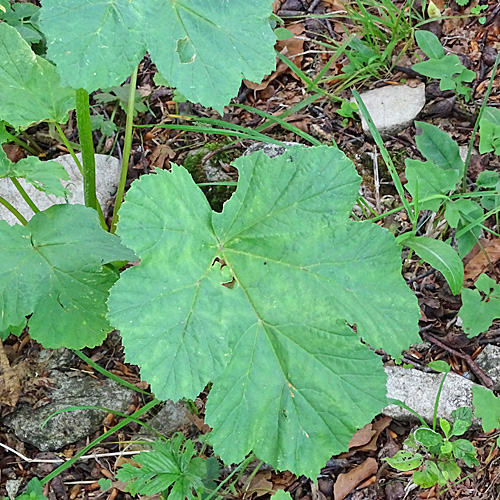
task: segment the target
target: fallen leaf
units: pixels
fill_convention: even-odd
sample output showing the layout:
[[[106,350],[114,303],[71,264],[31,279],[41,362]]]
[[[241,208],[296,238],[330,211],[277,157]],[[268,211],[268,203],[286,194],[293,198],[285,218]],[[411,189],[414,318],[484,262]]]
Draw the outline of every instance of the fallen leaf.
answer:
[[[482,241],[484,252],[479,249],[478,253],[465,265],[464,272],[464,279],[471,279],[475,281],[478,276],[483,272],[487,270],[490,265],[490,261],[494,266],[500,259],[500,239]]]
[[[0,339],[0,405],[4,404],[13,407],[16,405],[20,394],[20,384],[19,379],[15,372],[12,368],[6,355],[4,350],[2,341]]]
[[[273,490],[273,485],[270,479],[272,475],[271,471],[259,471],[251,480],[250,484],[248,484],[248,480],[245,481],[243,486],[244,498],[248,498],[252,496],[259,497],[264,495],[268,493]]]
[[[357,431],[356,432],[351,439],[349,443],[349,450],[359,447],[368,443],[372,438],[376,431],[372,430],[372,424],[367,424],[362,428]]]
[[[157,168],[163,169],[168,168],[169,164],[169,159],[175,158],[175,153],[169,145],[162,144],[157,146],[151,154],[150,159],[151,165]]]
[[[340,11],[345,12],[345,8],[343,4],[338,0],[322,0],[322,6],[325,8],[326,12],[338,12]]]
[[[334,500],[342,500],[358,485],[365,480],[376,473],[378,469],[378,465],[376,459],[370,457],[361,464],[345,474],[341,474],[338,476],[334,486]]]
[[[388,417],[384,417],[370,425],[374,433],[370,441],[366,444],[356,449],[356,451],[375,451],[378,449],[377,442],[378,438],[381,433],[391,422],[392,418]]]

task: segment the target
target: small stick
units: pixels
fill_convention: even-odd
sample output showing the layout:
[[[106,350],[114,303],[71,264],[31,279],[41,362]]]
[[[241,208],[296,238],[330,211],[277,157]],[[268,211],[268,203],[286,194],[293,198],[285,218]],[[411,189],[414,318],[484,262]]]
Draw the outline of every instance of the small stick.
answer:
[[[491,389],[494,384],[492,379],[488,376],[483,371],[472,358],[471,356],[460,352],[448,346],[442,342],[433,335],[427,332],[421,330],[420,333],[424,337],[429,341],[442,348],[448,352],[455,355],[459,358],[464,360],[468,365],[473,373],[480,379],[485,386]]]
[[[203,165],[211,158],[215,155],[216,155],[225,151],[242,148],[243,147],[241,142],[224,146],[213,151],[208,152],[202,159],[201,161],[201,165]]]
[[[32,459],[25,456],[19,452],[8,446],[0,442],[1,447],[14,454],[23,460],[29,463],[63,463],[71,458],[63,459],[64,458],[56,459]],[[131,451],[113,452],[98,454],[84,455],[78,458],[80,460],[86,460],[98,458],[118,456],[134,455],[144,452],[142,451],[149,452],[149,450],[139,450],[135,451]]]

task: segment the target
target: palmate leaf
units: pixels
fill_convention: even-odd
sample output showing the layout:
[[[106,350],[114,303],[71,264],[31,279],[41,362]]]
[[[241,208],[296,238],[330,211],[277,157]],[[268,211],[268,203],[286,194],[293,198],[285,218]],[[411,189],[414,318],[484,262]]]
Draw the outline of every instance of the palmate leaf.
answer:
[[[68,111],[74,108],[74,90],[61,86],[59,77],[53,65],[44,59],[35,55],[28,44],[21,36],[17,30],[6,23],[0,23],[0,87],[2,91],[0,102],[0,118],[10,123],[14,127],[26,127],[35,122],[51,119],[59,123],[67,122]]]
[[[148,50],[159,70],[170,84],[176,87],[188,99],[221,110],[238,91],[242,78],[258,82],[275,68],[274,44],[276,39],[268,21],[272,11],[272,3],[267,0],[210,0],[179,0],[173,1],[143,0],[91,0],[70,3],[66,0],[44,0],[41,12],[41,27],[47,38],[49,59],[55,62],[64,83],[75,88],[84,87],[88,92],[121,84],[126,79]]]
[[[378,358],[345,323],[356,324],[358,334],[371,346],[397,354],[417,337],[418,308],[415,298],[400,276],[400,253],[391,234],[375,224],[351,222],[348,217],[358,192],[360,180],[352,163],[337,149],[325,147],[309,148],[294,147],[282,156],[271,160],[261,152],[235,161],[240,174],[238,188],[221,213],[214,213],[186,170],[174,165],[172,172],[160,171],[155,175],[144,176],[132,185],[122,209],[118,231],[126,245],[136,252],[142,263],[125,271],[109,295],[110,321],[121,331],[128,361],[140,365],[143,377],[150,382],[156,396],[163,399],[194,398],[210,379],[214,382],[208,400],[206,420],[212,426],[211,443],[224,461],[239,462],[251,450],[275,468],[313,476],[331,455],[346,449],[353,432],[375,416],[386,403],[385,374]]]
[[[141,465],[140,469],[129,464],[125,464],[118,472],[117,476],[120,481],[128,482],[127,491],[133,494],[153,495],[164,492],[170,488],[169,493],[161,497],[170,500],[193,500],[199,497],[194,495],[193,491],[200,492],[204,490],[203,481],[207,473],[206,461],[200,457],[195,457],[194,443],[190,440],[185,440],[183,434],[177,433],[169,442],[153,442],[153,450],[149,452],[143,452],[134,459]]]
[[[22,324],[26,316],[32,314],[29,323],[31,336],[46,347],[55,348],[63,346],[76,349],[99,344],[111,329],[105,317],[108,290],[119,276],[102,265],[113,261],[134,259],[134,254],[122,246],[119,239],[101,230],[94,210],[78,205],[56,205],[35,215],[25,227],[19,225],[11,226],[0,220],[0,252],[2,259],[0,270],[0,331]]]

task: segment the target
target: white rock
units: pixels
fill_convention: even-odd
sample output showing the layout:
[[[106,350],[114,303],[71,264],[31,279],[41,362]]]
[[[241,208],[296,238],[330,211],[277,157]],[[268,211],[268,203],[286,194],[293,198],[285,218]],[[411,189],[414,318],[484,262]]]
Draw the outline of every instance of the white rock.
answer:
[[[494,384],[492,389],[496,391],[500,389],[500,347],[495,346],[491,344],[487,344],[483,350],[475,360],[478,366],[493,380]]]
[[[437,395],[440,383],[444,374],[440,373],[428,373],[413,369],[407,369],[396,366],[386,366],[385,370],[387,374],[387,397],[400,400],[424,418],[428,423],[432,423],[436,395]],[[452,420],[451,412],[457,408],[465,406],[473,409],[473,402],[472,389],[476,384],[469,380],[454,373],[449,373],[444,383],[439,402],[437,416]],[[416,417],[407,411],[395,405],[390,405],[382,410],[382,414],[398,419],[415,421]],[[473,417],[472,427],[477,428],[481,425],[479,420]]]
[[[96,182],[97,198],[106,216],[107,202],[113,197],[116,192],[120,176],[121,164],[117,158],[105,155],[95,155],[96,167]],[[79,170],[71,155],[67,154],[53,160],[63,165],[71,179],[61,182],[71,193],[68,198],[68,204],[84,204],[83,179]],[[28,221],[34,215],[32,211],[9,179],[3,178],[0,182],[0,195],[12,204]],[[46,194],[38,190],[22,179],[18,180],[39,209],[43,210],[53,205],[67,203],[64,198]],[[2,205],[0,205],[0,219],[6,221],[11,225],[19,223],[16,217]],[[81,162],[81,153],[76,155]]]
[[[361,97],[371,116],[378,130],[382,136],[393,135],[399,132],[412,123],[424,106],[426,102],[425,97],[425,84],[421,83],[417,87],[412,88],[405,85],[391,86],[387,86],[362,93]],[[370,134],[367,122],[361,117],[363,130],[367,135]],[[352,98],[352,102],[356,101]]]

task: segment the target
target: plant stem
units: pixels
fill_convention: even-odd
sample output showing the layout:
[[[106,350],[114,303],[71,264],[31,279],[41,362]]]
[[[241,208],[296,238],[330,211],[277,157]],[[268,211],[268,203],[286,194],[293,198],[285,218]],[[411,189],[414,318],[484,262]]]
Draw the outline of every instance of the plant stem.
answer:
[[[8,140],[17,144],[32,154],[38,156],[39,153],[33,148],[27,144],[27,143],[16,136],[8,132],[6,132],[7,138]]]
[[[85,206],[92,208],[97,209],[98,204],[96,196],[95,171],[95,158],[91,124],[90,117],[89,94],[85,89],[78,89],[76,92],[76,109],[78,130],[82,152],[84,191]]]
[[[83,177],[84,177],[82,165],[75,153],[74,149],[71,144],[66,137],[62,129],[59,124],[54,122],[54,124],[65,146],[68,150]],[[96,208],[102,228],[107,231],[107,227],[101,207],[99,203],[97,203],[97,208]]]
[[[398,194],[413,226],[415,224],[418,217],[418,213],[413,211],[410,204],[405,196],[404,189],[398,175],[397,171],[378,131],[369,113],[358,92],[353,89],[352,92],[359,108],[368,125],[373,138],[379,149],[388,169]]]
[[[32,146],[35,151],[35,154],[39,155],[44,153],[44,151],[29,135],[26,131],[21,132],[21,134],[24,138],[25,136],[26,141],[31,142],[33,146]]]
[[[17,178],[13,177],[10,178],[10,179],[24,200],[29,206],[33,211],[34,213],[38,213],[40,211],[28,194],[19,182]]]
[[[120,178],[113,213],[110,231],[112,234],[115,233],[118,220],[118,212],[121,206],[123,197],[128,169],[130,153],[131,149],[133,132],[134,105],[136,88],[137,83],[138,65],[134,70],[131,76],[129,98],[127,108],[127,114],[123,153],[122,166]]]
[[[72,157],[79,170],[83,177],[83,169],[82,165],[75,152],[71,144],[66,137],[62,129],[59,124],[54,122],[54,124],[60,136],[63,143],[68,150]]]
[[[26,226],[28,222],[13,205],[10,204],[6,199],[1,196],[0,197],[0,204],[2,205],[6,208],[20,221],[23,226]]]
[[[85,455],[88,451],[108,437],[129,423],[135,420],[155,406],[160,402],[158,399],[154,399],[128,417],[123,420],[94,440],[69,460],[60,466],[41,480],[41,484],[46,484],[58,475],[75,463],[81,456]]]
[[[246,468],[254,458],[254,456],[252,452],[232,473],[215,488],[205,500],[211,500],[217,493],[234,475],[240,471],[244,471]]]

